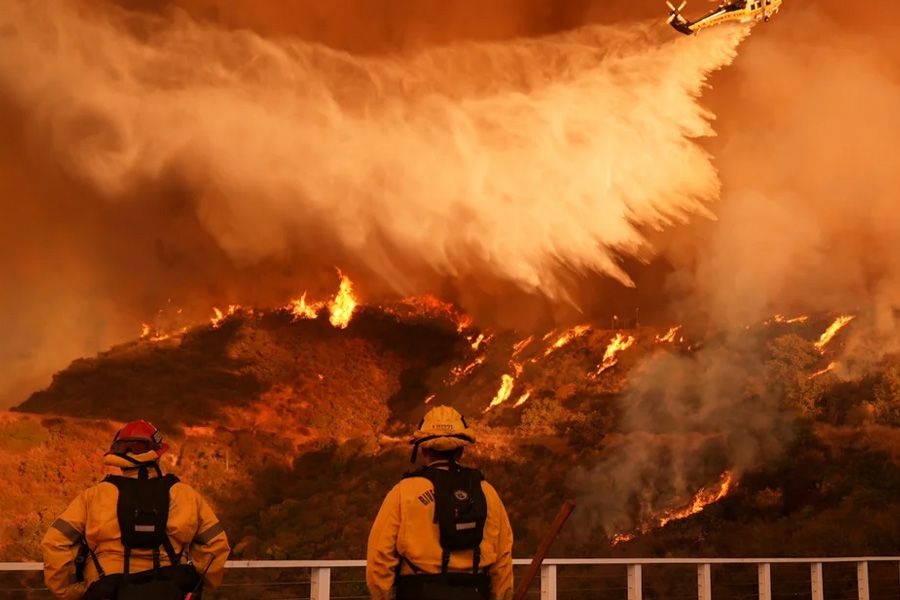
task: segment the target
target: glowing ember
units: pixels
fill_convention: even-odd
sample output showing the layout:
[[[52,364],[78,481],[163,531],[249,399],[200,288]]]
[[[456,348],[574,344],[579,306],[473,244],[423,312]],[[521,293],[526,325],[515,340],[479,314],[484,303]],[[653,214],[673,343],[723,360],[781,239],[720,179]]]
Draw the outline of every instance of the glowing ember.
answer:
[[[501,380],[501,385],[497,393],[491,403],[483,412],[486,413],[497,406],[508,400],[511,395],[514,386],[515,380],[511,375],[503,374]]]
[[[810,375],[806,380],[811,380],[832,371],[836,369],[838,365],[837,362],[831,362],[827,367]]]
[[[701,490],[695,495],[690,505],[682,509],[668,512],[659,517],[658,526],[663,528],[667,523],[677,520],[685,518],[700,512],[707,506],[724,498],[729,492],[733,484],[733,472],[724,472],[718,483]]]
[[[825,347],[830,343],[837,333],[853,320],[856,317],[852,315],[843,315],[845,316],[840,316],[830,325],[815,344],[815,347],[821,351],[824,351]]]
[[[341,280],[338,292],[334,299],[330,302],[328,307],[330,314],[329,321],[335,327],[343,329],[348,326],[358,303],[353,294],[352,283],[349,278],[340,273]]]
[[[544,356],[548,356],[555,351],[565,346],[575,339],[587,333],[590,329],[590,325],[579,325],[565,332],[545,351]]]
[[[290,311],[294,318],[294,320],[307,319],[315,319],[323,305],[320,301],[319,303],[307,304],[306,299],[306,292],[304,292],[299,299],[292,300],[285,308]]]
[[[399,302],[385,305],[381,307],[384,311],[401,317],[416,316],[422,316],[437,319],[446,319],[452,321],[456,326],[457,332],[461,333],[472,327],[473,321],[471,317],[463,313],[454,304],[443,301],[431,295],[403,297]]]
[[[479,366],[485,362],[486,357],[482,355],[477,358],[466,366],[460,366],[454,367],[451,371],[449,379],[447,382],[450,385],[454,385],[470,374]]]
[[[808,321],[809,317],[805,315],[797,316],[799,317],[788,318],[781,314],[776,314],[771,321],[766,323],[768,324],[772,322],[784,324],[789,324],[804,323]]]
[[[601,363],[599,366],[596,374],[598,375],[611,368],[617,364],[620,353],[631,347],[636,341],[633,336],[627,336],[618,332],[608,345]]]
[[[471,336],[467,338],[470,342],[470,346],[474,351],[478,351],[481,346],[490,342],[493,337],[492,335],[487,337],[483,334],[479,334],[477,337]]]
[[[431,394],[424,400],[424,404],[428,404],[435,399],[436,395],[437,394]]]
[[[636,535],[632,533],[630,534],[622,534],[618,534],[614,535],[611,541],[613,546],[632,540]]]
[[[533,335],[518,342],[513,345],[513,350],[512,357],[514,357],[521,353],[526,347],[530,345],[533,340]]]
[[[683,326],[679,325],[674,327],[670,328],[666,334],[662,336],[656,335],[656,342],[661,343],[674,343],[677,335]]]
[[[171,334],[162,332],[159,330],[146,323],[142,323],[142,329],[140,339],[153,342],[159,342],[170,338]],[[181,333],[185,332],[187,328],[183,328]]]

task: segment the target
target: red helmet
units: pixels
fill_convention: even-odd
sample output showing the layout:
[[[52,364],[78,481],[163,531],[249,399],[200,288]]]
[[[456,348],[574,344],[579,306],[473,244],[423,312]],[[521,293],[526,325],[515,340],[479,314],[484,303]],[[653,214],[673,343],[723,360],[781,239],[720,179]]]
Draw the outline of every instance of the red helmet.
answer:
[[[158,456],[162,456],[169,448],[168,444],[164,443],[160,431],[152,424],[143,420],[137,420],[127,424],[117,432],[107,454],[124,455],[130,454],[135,455],[143,454],[154,450]]]

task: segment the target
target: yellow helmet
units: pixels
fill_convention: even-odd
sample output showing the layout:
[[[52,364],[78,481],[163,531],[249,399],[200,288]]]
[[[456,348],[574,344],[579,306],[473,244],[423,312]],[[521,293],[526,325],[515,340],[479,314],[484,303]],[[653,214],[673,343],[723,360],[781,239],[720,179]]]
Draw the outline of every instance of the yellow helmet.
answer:
[[[413,450],[411,462],[415,462],[419,447],[435,449],[441,451],[454,450],[476,442],[474,431],[467,424],[465,419],[458,411],[451,407],[442,405],[432,409],[423,417],[411,441]]]

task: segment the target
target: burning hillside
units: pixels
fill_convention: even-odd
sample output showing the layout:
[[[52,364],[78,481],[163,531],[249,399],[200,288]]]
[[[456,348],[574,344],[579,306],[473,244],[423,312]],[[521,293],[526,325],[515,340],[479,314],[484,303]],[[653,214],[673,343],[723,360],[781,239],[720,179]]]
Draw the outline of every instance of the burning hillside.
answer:
[[[475,458],[489,472],[498,464],[512,476],[531,463],[548,492],[538,502],[549,507],[562,494],[575,493],[582,498],[581,518],[594,541],[573,537],[567,544],[597,554],[632,545],[704,510],[743,486],[743,478],[777,462],[791,443],[793,422],[810,419],[846,426],[890,421],[900,405],[900,386],[893,387],[894,368],[883,365],[863,380],[844,379],[840,365],[818,374],[823,365],[853,360],[845,351],[852,328],[847,317],[776,318],[735,334],[747,341],[740,364],[759,363],[759,369],[733,373],[731,399],[705,397],[704,381],[672,380],[664,391],[659,373],[678,367],[684,375],[715,367],[723,352],[738,352],[731,337],[700,339],[681,326],[614,329],[588,325],[526,336],[510,331],[479,331],[459,309],[431,298],[413,298],[390,305],[369,306],[349,294],[353,284],[345,278],[331,299],[309,300],[303,295],[275,310],[239,308],[218,311],[211,322],[167,335],[148,336],[76,362],[18,408],[22,412],[97,419],[97,427],[106,430],[105,419],[126,420],[143,416],[163,424],[183,447],[170,466],[209,482],[228,506],[230,493],[222,485],[257,486],[253,501],[225,511],[236,528],[246,532],[239,552],[255,557],[270,543],[251,523],[294,497],[259,479],[286,471],[318,487],[326,473],[311,466],[317,461],[345,461],[341,469],[379,469],[365,476],[376,487],[390,483],[389,469],[402,472],[409,424],[433,401],[459,407],[482,432]],[[296,532],[287,547],[304,548],[323,543],[316,533]],[[527,494],[511,503],[516,516],[535,509]],[[364,504],[367,491],[336,491]],[[521,523],[523,540],[531,540],[531,521]],[[512,491],[522,484],[499,476]],[[340,545],[326,552],[347,556]],[[597,533],[610,541],[598,546]]]
[[[0,16],[0,121],[11,143],[0,146],[2,276],[0,401],[18,412],[0,414],[0,470],[10,492],[0,500],[0,558],[34,558],[37,538],[67,497],[97,474],[91,468],[117,421],[150,418],[169,432],[176,448],[165,465],[195,482],[217,503],[241,558],[358,557],[377,501],[407,466],[409,425],[436,402],[457,406],[480,432],[471,455],[508,500],[521,556],[535,546],[541,514],[552,513],[563,496],[576,495],[581,507],[559,551],[574,554],[768,554],[893,551],[900,540],[893,500],[900,491],[900,263],[894,249],[900,224],[893,162],[900,126],[894,43],[848,32],[848,19],[828,20],[823,2],[792,5],[759,37],[745,27],[720,27],[693,38],[674,39],[662,23],[638,21],[635,2],[512,0],[472,11],[472,3],[446,0],[430,29],[404,8],[372,19],[372,2],[302,2],[265,13],[260,3],[178,0],[166,4],[11,0]],[[599,25],[596,13],[611,10],[628,19]]]

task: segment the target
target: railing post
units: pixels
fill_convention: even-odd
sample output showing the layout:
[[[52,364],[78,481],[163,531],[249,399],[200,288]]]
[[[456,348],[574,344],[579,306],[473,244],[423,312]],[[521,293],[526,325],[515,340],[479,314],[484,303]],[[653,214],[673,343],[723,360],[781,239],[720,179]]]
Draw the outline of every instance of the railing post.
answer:
[[[712,600],[711,579],[711,565],[708,563],[703,563],[698,565],[698,600]]]
[[[330,591],[331,569],[328,567],[312,567],[310,578],[310,600],[330,600]]]
[[[541,565],[541,600],[557,600],[557,565]]]
[[[869,600],[869,589],[868,566],[868,562],[862,561],[857,563],[858,596],[860,600]]]
[[[771,583],[771,567],[769,563],[762,563],[758,565],[758,582],[759,590],[758,594],[759,600],[772,600]]]
[[[640,564],[629,564],[627,567],[627,600],[642,600],[642,568]]]
[[[824,600],[823,566],[821,562],[815,562],[810,564],[811,582],[811,592],[812,600]]]

